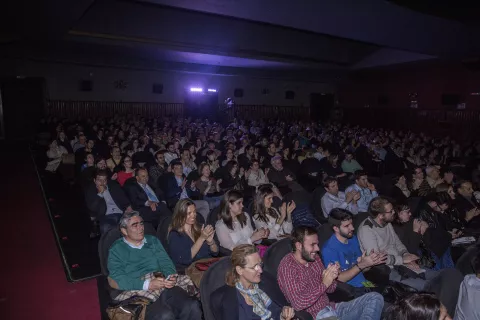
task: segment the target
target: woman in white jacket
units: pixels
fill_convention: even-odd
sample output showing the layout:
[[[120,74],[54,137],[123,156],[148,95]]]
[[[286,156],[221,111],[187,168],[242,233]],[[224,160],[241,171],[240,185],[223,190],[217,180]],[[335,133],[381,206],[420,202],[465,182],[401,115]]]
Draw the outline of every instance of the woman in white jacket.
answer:
[[[258,188],[263,185],[267,184],[273,189],[274,195],[282,199],[282,196],[278,189],[273,184],[269,182],[267,175],[270,168],[265,168],[265,174],[260,167],[259,161],[255,159],[251,162],[250,169],[246,171],[245,176],[247,180],[248,185],[253,187]]]
[[[272,207],[274,192],[268,184],[263,186],[259,187],[254,200],[253,217],[256,227],[267,229],[270,231],[268,238],[276,240],[280,239],[285,236],[290,234],[293,228],[291,215],[296,206],[294,200],[287,204],[288,203],[283,203],[279,210],[273,207]]]

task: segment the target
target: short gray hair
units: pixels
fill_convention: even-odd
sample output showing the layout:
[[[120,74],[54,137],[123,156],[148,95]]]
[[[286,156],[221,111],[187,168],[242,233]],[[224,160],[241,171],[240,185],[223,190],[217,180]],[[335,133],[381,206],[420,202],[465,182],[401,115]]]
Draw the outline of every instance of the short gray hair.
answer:
[[[128,225],[129,220],[134,217],[139,216],[140,216],[140,213],[137,211],[132,211],[128,212],[125,212],[120,219],[119,223],[119,227],[122,228],[126,229]]]

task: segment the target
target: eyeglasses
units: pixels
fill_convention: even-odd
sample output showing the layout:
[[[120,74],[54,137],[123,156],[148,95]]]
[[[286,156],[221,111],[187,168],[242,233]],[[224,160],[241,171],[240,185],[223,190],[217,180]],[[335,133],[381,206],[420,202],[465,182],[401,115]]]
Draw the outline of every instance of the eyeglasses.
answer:
[[[262,262],[260,263],[259,263],[252,267],[245,266],[245,268],[257,271],[257,272],[263,269],[264,263]]]
[[[396,212],[393,208],[392,210],[384,212],[384,214],[392,214]]]

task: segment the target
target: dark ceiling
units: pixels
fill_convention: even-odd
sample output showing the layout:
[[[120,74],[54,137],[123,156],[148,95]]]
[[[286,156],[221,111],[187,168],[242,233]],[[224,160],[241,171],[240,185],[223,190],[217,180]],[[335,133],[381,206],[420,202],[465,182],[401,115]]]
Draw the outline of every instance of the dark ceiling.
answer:
[[[327,81],[354,69],[371,67],[438,58],[457,60],[480,56],[480,44],[473,40],[480,31],[477,27],[449,19],[439,18],[409,9],[404,1],[363,0],[306,0],[299,2],[287,0],[154,0],[45,0],[41,2],[29,2],[22,0],[7,2],[0,21],[0,55],[11,58],[105,66],[110,66],[218,74],[241,74],[261,76],[299,78]]]
[[[480,25],[480,4],[478,1],[464,0],[424,0],[420,1],[406,0],[388,0],[388,1],[400,6],[429,15],[451,20],[458,21],[468,25]]]

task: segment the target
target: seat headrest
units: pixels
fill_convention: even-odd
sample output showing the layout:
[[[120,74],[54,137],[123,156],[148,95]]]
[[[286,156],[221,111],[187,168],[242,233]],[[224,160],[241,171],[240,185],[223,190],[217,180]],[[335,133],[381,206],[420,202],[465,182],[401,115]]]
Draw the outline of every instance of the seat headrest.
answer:
[[[231,262],[230,257],[224,257],[217,262],[210,266],[203,276],[200,286],[200,291],[201,301],[203,306],[210,306],[210,297],[213,292],[219,288],[225,285],[225,276],[227,271],[231,269]],[[208,308],[204,308],[204,313],[205,319],[213,319],[212,311]]]
[[[115,241],[122,237],[122,235],[119,228],[112,228],[106,233],[102,235],[99,241],[98,248],[102,274],[106,276],[109,274],[107,266],[109,249]]]
[[[264,271],[267,272],[276,277],[278,269],[280,262],[283,258],[285,256],[292,251],[291,238],[285,238],[276,242],[269,247],[265,253],[263,259],[264,267]]]

